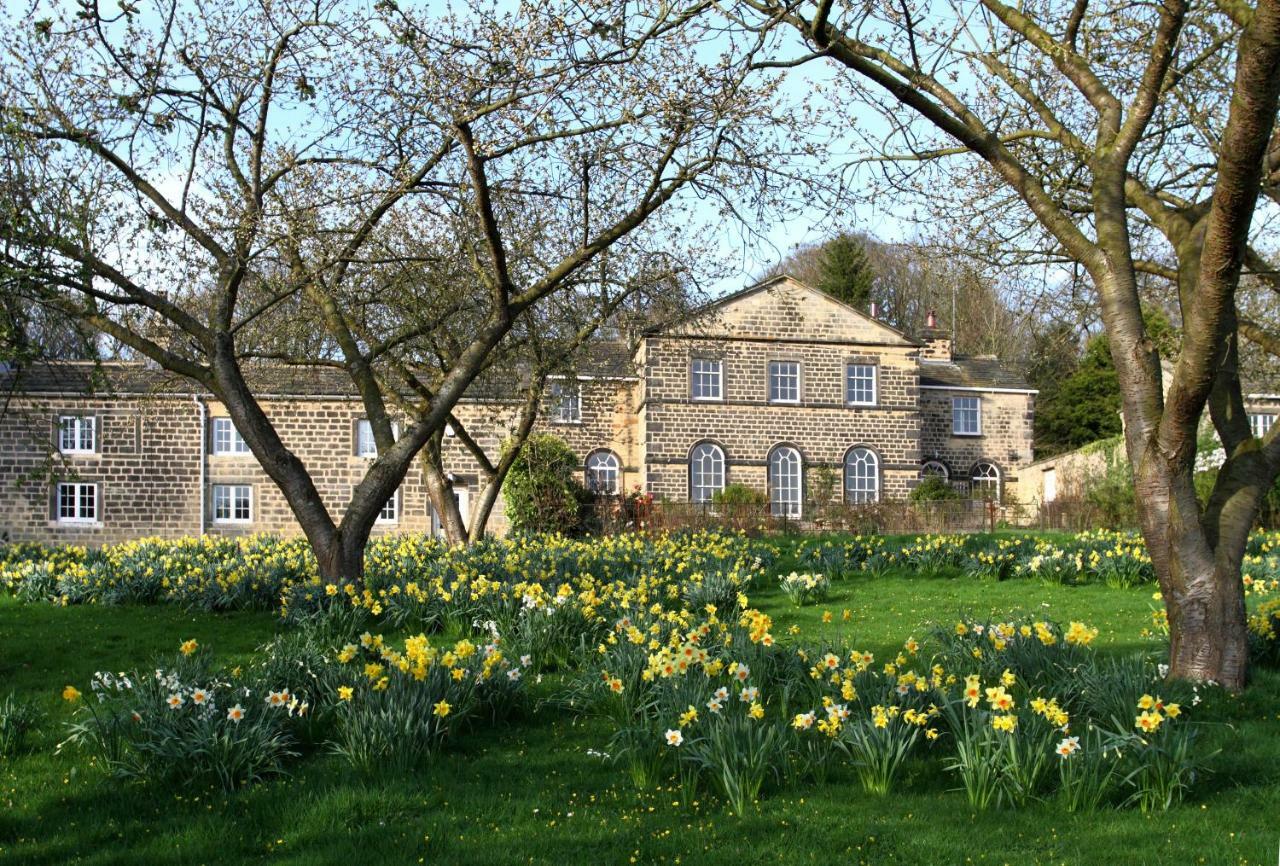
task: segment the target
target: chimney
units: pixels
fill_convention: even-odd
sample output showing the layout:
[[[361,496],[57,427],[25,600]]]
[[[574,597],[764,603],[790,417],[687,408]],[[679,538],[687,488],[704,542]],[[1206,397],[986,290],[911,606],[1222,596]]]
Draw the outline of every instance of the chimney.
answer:
[[[872,319],[879,319],[880,315],[880,310],[877,302],[871,301],[869,309],[869,314]]]
[[[927,314],[925,326],[919,336],[923,346],[920,353],[920,360],[948,362],[952,361],[952,342],[950,333],[944,329],[939,328],[935,310],[930,309]]]

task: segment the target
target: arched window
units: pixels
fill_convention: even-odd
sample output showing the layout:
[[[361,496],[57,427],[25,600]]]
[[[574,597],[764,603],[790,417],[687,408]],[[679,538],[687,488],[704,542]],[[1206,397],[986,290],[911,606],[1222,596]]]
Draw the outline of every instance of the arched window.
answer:
[[[589,455],[586,462],[585,476],[586,486],[588,490],[594,493],[606,495],[617,495],[620,491],[620,461],[616,454],[607,450],[596,450]]]
[[[800,454],[795,448],[788,446],[779,446],[770,452],[768,460],[768,480],[771,514],[778,517],[799,518],[802,514],[803,467]]]
[[[877,502],[879,498],[880,481],[879,476],[879,461],[877,455],[869,449],[862,447],[856,447],[847,452],[844,463],[845,485],[845,501],[851,503]]]
[[[690,454],[690,501],[697,503],[709,503],[715,494],[725,487],[725,458],[723,450],[713,443],[704,442],[696,446]]]
[[[949,480],[949,471],[946,466],[942,462],[935,460],[929,460],[922,464],[920,472],[921,477],[924,478],[932,476],[942,478],[944,481]]]
[[[974,498],[1000,501],[1001,496],[1000,485],[1000,471],[996,465],[987,461],[982,461],[975,464],[971,471],[971,490]]]

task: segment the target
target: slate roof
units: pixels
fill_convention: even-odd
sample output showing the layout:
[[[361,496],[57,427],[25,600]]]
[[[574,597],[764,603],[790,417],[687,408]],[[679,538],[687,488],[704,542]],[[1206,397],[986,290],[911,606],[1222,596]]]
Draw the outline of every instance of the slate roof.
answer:
[[[197,383],[148,363],[132,361],[45,361],[17,368],[0,368],[0,393],[60,393],[108,395],[141,394],[206,394],[206,389]],[[356,397],[354,385],[345,371],[332,367],[260,364],[244,367],[251,389],[262,395],[325,397]],[[590,347],[573,370],[578,375],[602,377],[636,376],[631,350],[622,342],[602,342]],[[466,399],[497,399],[514,395],[514,389],[509,377],[484,373],[468,388]]]
[[[1023,377],[1004,366],[994,357],[953,355],[951,362],[928,360],[920,360],[920,382],[921,386],[1014,389],[1029,390],[1029,386]]]

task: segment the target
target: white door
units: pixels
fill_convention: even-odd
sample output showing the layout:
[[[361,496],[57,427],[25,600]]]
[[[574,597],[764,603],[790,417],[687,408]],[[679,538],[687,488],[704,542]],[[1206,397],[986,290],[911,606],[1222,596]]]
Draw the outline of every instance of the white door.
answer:
[[[464,526],[469,528],[470,520],[470,493],[468,489],[462,488],[454,488],[454,495],[457,502],[460,515]],[[443,537],[445,533],[440,518],[433,505],[428,503],[431,519],[431,532],[434,537]]]
[[[1043,475],[1043,502],[1047,504],[1056,500],[1057,493],[1056,484],[1056,469],[1046,469]]]

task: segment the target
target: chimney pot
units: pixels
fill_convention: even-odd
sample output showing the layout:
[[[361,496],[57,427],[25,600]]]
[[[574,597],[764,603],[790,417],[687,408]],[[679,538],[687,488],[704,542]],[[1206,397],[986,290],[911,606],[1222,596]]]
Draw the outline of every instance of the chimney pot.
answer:
[[[880,312],[878,303],[874,302],[870,303],[869,313],[871,318],[878,319]]]
[[[931,328],[937,328],[937,323],[936,312],[932,309],[930,309],[927,314],[926,327]]]

